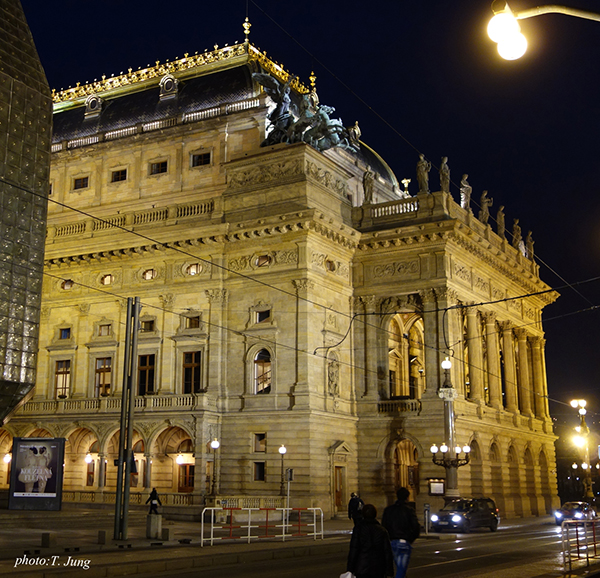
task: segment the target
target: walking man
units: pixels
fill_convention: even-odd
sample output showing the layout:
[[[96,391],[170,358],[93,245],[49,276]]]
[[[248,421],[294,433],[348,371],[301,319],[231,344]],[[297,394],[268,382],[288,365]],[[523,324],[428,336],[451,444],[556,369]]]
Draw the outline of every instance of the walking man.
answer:
[[[363,513],[362,511],[364,503],[362,499],[355,493],[351,493],[351,498],[348,505],[348,518],[353,520],[355,525],[363,519]]]
[[[382,524],[386,529],[390,537],[393,555],[396,566],[396,571],[395,578],[404,578],[406,573],[412,549],[412,543],[417,539],[420,534],[420,525],[415,512],[407,503],[409,492],[406,488],[402,487],[397,490],[397,501],[393,504],[385,508],[382,519]]]

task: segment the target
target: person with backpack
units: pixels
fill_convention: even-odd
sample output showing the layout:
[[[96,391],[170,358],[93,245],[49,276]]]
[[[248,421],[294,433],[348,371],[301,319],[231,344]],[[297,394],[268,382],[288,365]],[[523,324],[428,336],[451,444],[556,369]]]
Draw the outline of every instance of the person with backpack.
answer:
[[[363,500],[355,493],[351,493],[351,497],[348,506],[348,518],[353,520],[355,525],[363,519],[363,515],[362,511],[364,504]]]
[[[420,536],[420,525],[415,510],[407,504],[409,492],[406,488],[402,487],[396,491],[397,501],[393,504],[385,508],[382,519],[382,525],[387,530],[390,537],[392,551],[396,567],[396,571],[395,578],[404,578],[406,573],[412,549],[412,543]]]

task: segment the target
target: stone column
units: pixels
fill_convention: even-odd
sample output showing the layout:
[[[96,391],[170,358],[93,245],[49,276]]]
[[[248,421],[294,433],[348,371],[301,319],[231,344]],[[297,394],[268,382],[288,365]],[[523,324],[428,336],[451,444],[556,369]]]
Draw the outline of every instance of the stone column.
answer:
[[[487,360],[488,380],[490,403],[491,406],[497,409],[502,408],[502,400],[501,379],[498,330],[496,323],[496,314],[492,312],[488,312],[484,314],[486,331],[487,351]]]
[[[435,293],[431,290],[425,290],[419,292],[423,308],[424,344],[426,389],[424,393],[429,397],[437,398],[437,391],[442,381],[440,364],[442,359],[441,353],[437,353],[439,350],[437,320],[437,302]]]
[[[104,453],[98,453],[98,481],[97,485],[98,489],[104,489],[104,481],[106,468],[105,457]]]
[[[377,317],[375,316],[377,300],[375,296],[365,296],[360,298],[364,306],[366,315],[363,317],[364,321],[365,349],[365,398],[377,399],[379,381],[378,368],[378,362],[379,356],[378,351],[377,324]]]
[[[482,369],[483,367],[483,358],[482,345],[478,315],[478,310],[471,305],[466,309],[467,325],[467,340],[469,356],[469,373],[471,389],[469,398],[474,401],[481,402],[484,400],[484,393]]]
[[[527,342],[527,333],[525,329],[519,328],[515,330],[517,336],[518,342],[519,376],[519,398],[521,413],[528,416],[532,415],[531,399],[532,393],[532,382],[530,376]]]
[[[505,392],[505,407],[507,411],[518,413],[517,394],[517,384],[515,357],[512,328],[512,323],[508,321],[499,323],[502,331],[504,366]]]
[[[542,348],[545,340],[539,336],[529,337],[532,350],[532,360],[533,366],[532,370],[533,376],[534,408],[536,417],[542,419],[547,417],[546,410],[546,393],[544,379]]]
[[[227,359],[227,337],[223,328],[226,324],[224,321],[224,310],[227,305],[228,299],[228,294],[226,289],[205,290],[210,305],[209,320],[209,338],[207,346],[208,380],[207,389],[212,389],[213,393],[218,392],[218,396],[222,393],[221,389],[224,385],[226,377],[225,373],[227,364],[223,361]]]
[[[148,453],[145,453],[145,463],[146,467],[145,469],[144,484],[144,488],[152,488],[152,454]]]

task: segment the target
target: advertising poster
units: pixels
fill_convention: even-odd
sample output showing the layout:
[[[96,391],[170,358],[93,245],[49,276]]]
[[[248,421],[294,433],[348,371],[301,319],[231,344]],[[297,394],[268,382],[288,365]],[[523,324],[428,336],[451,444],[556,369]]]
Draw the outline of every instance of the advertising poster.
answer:
[[[9,497],[9,509],[36,510],[61,510],[64,448],[64,438],[14,438],[13,442],[11,475]]]

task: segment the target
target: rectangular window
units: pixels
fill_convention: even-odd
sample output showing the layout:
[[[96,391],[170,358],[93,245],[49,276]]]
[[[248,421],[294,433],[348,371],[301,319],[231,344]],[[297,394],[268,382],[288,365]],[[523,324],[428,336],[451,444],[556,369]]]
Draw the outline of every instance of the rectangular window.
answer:
[[[266,437],[267,437],[266,433],[254,433],[254,452],[266,452]]]
[[[179,467],[179,473],[178,492],[193,492],[194,486],[195,470],[195,466],[192,464],[181,464]]]
[[[165,173],[167,173],[168,167],[168,162],[166,161],[162,161],[158,162],[155,162],[150,164],[150,174],[153,175]]]
[[[112,357],[106,357],[104,358],[97,358],[95,366],[95,397],[105,397],[110,394],[112,379]]]
[[[191,165],[192,167],[196,167],[201,166],[210,165],[211,159],[211,153],[202,153],[200,154],[192,154]]]
[[[198,393],[202,391],[201,384],[201,354],[200,350],[195,352],[190,352],[184,353],[183,373],[184,379],[183,390],[183,394]]]
[[[87,487],[91,487],[94,486],[95,468],[95,460],[93,460],[87,464],[86,485]]]
[[[110,336],[111,332],[111,324],[102,324],[98,326],[98,336]]]
[[[147,395],[155,393],[155,355],[139,355],[138,372],[138,395]]]
[[[263,311],[257,311],[256,314],[256,321],[257,323],[261,323],[269,320],[271,316],[271,310],[265,310]]]
[[[155,321],[153,320],[144,320],[146,321],[141,321],[140,326],[141,333],[142,332],[153,332],[155,328]]]
[[[112,171],[111,176],[111,182],[119,182],[127,180],[127,170],[125,169],[122,169],[118,170]]]
[[[71,360],[58,360],[55,365],[55,389],[57,398],[67,398],[70,390],[71,372]]]
[[[73,184],[73,190],[88,188],[89,184],[89,177],[85,177],[75,178]]]
[[[199,328],[200,326],[200,316],[193,316],[191,317],[187,317],[186,320],[186,328],[190,329],[195,328]]]
[[[254,481],[265,481],[266,479],[266,471],[265,462],[254,462]]]
[[[71,329],[69,328],[61,328],[59,331],[59,339],[62,340],[66,340],[70,339],[71,335]]]

